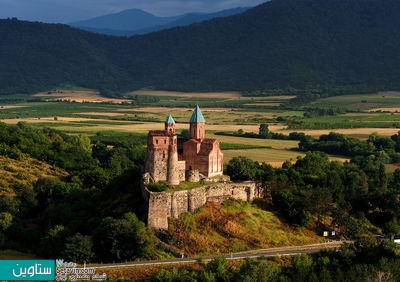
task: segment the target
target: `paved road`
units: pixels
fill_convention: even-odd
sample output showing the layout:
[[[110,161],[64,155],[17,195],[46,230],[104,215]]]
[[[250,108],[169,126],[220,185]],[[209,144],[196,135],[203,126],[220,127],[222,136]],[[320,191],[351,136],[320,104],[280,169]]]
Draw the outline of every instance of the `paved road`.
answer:
[[[224,256],[229,260],[241,259],[250,258],[271,257],[279,255],[280,256],[292,256],[303,253],[309,253],[307,254],[316,253],[325,250],[338,248],[346,241],[333,241],[325,243],[308,245],[284,247],[263,249],[255,250],[244,252],[232,253]],[[166,265],[171,264],[194,263],[200,261],[209,261],[213,260],[216,256],[206,256],[208,257],[192,258],[186,258],[170,260],[163,260],[140,262],[129,263],[121,264],[107,264],[94,266],[90,266],[90,268],[99,269],[127,267],[142,266]]]

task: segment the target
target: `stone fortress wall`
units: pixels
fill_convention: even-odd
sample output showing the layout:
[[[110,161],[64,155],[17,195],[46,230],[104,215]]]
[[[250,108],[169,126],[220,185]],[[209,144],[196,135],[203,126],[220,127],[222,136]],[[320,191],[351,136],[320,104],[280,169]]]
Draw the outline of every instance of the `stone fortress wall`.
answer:
[[[230,198],[239,199],[245,201],[251,202],[255,199],[264,197],[264,190],[255,183],[257,182],[247,181],[248,182],[234,183],[224,183],[205,185],[204,186],[192,189],[173,192],[153,192],[149,191],[144,183],[142,186],[142,194],[148,204],[148,212],[147,221],[148,227],[156,229],[168,229],[168,217],[178,218],[180,214],[187,212],[192,212],[201,207],[207,202],[216,202],[221,203]]]

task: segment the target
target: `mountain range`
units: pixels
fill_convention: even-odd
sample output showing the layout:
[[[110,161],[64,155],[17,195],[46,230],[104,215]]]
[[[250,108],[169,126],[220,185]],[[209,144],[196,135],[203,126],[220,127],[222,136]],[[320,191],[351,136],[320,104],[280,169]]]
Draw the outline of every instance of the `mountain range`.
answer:
[[[273,0],[239,14],[222,18],[217,18],[183,27],[176,27],[163,31],[129,37],[117,37],[92,33],[73,28],[66,25],[19,21],[15,19],[0,20],[0,62],[0,93],[29,93],[50,89],[64,83],[97,89],[108,95],[119,95],[125,91],[143,88],[188,91],[209,91],[232,90],[266,93],[297,90],[305,92],[336,94],[400,89],[400,16],[400,1],[394,0]]]
[[[133,9],[125,10],[121,12],[102,16],[69,24],[70,26],[79,28],[88,31],[105,34],[120,36],[129,36],[137,34],[143,34],[171,28],[178,26],[186,26],[195,23],[221,17],[225,17],[241,13],[250,8],[235,8],[221,11],[214,13],[191,13],[182,15],[167,17],[158,17],[139,9]]]

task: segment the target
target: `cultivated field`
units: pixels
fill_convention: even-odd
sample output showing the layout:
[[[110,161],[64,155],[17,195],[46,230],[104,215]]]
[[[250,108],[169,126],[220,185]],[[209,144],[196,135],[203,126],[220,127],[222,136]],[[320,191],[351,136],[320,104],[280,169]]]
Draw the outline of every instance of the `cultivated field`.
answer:
[[[90,90],[62,90],[57,89],[47,92],[42,92],[32,95],[35,97],[44,97],[48,101],[66,101],[82,103],[82,102],[99,103],[109,102],[113,103],[117,103],[130,102],[130,100],[125,99],[107,98],[100,95],[99,92]]]
[[[240,93],[236,92],[206,92],[208,93],[200,92],[191,92],[189,93],[185,92],[167,91],[145,90],[139,90],[131,92],[128,94],[137,95],[159,96],[169,97],[174,96],[174,97],[195,98],[201,97],[202,98],[207,98],[214,99],[218,98],[229,99],[234,99],[239,98],[241,97]]]
[[[3,105],[0,109],[0,118],[3,123],[15,124],[22,121],[37,127],[52,127],[71,134],[83,134],[92,135],[102,131],[129,132],[136,132],[145,134],[151,129],[164,129],[163,121],[171,113],[175,120],[178,133],[189,127],[188,122],[195,105],[199,104],[207,123],[206,128],[208,137],[218,139],[222,143],[257,146],[264,148],[225,150],[225,163],[235,156],[243,155],[260,162],[266,162],[278,167],[286,160],[294,161],[303,154],[295,150],[299,146],[297,141],[270,140],[217,135],[213,134],[220,131],[231,132],[240,131],[258,133],[260,123],[268,123],[270,132],[286,134],[295,131],[316,137],[333,131],[360,138],[366,138],[373,133],[388,136],[395,134],[400,130],[396,125],[400,125],[400,92],[389,92],[366,95],[353,95],[324,98],[313,102],[312,107],[326,108],[337,107],[343,109],[350,109],[349,113],[333,116],[305,118],[302,109],[288,110],[279,106],[286,103],[294,96],[256,97],[245,97],[236,92],[194,93],[142,90],[128,93],[125,99],[118,99],[101,97],[98,92],[86,89],[55,89],[48,92],[37,93],[34,97],[43,99],[43,102],[24,102]],[[285,119],[302,121],[304,129],[288,129]],[[323,126],[330,125],[330,129],[310,129],[317,123]]]

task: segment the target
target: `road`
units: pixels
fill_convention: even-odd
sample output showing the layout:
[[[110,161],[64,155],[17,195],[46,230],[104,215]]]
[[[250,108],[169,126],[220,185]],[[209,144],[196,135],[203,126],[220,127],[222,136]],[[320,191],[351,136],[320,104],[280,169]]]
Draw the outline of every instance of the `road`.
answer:
[[[305,253],[309,254],[331,249],[339,248],[346,241],[331,241],[331,242],[316,244],[309,245],[295,246],[272,248],[254,250],[250,251],[233,253],[225,255],[212,256],[193,258],[185,258],[169,260],[159,260],[153,261],[137,262],[117,264],[106,264],[102,265],[90,266],[90,268],[98,269],[117,268],[125,267],[144,266],[167,265],[173,264],[194,263],[201,261],[205,262],[213,260],[216,257],[225,256],[227,260],[234,260],[239,259],[254,258],[280,256],[293,256],[298,254]]]

